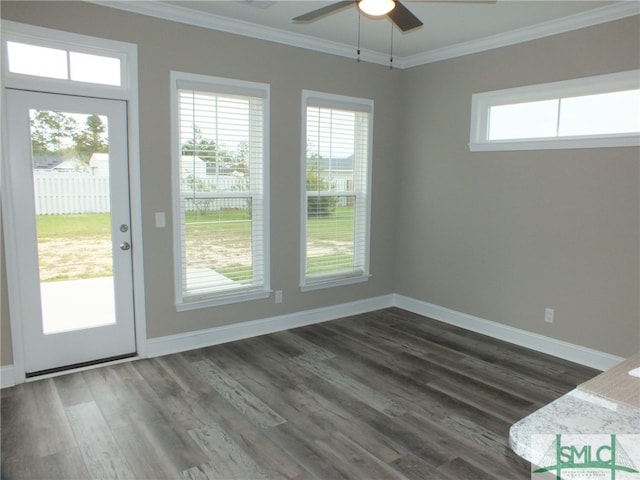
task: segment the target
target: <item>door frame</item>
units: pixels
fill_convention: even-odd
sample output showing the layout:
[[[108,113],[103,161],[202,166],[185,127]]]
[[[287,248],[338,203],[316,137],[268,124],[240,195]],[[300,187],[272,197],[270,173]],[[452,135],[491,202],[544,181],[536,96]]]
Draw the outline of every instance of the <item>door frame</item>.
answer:
[[[6,128],[10,137],[8,142],[12,197],[18,209],[13,228],[21,241],[13,252],[21,266],[18,288],[23,296],[23,339],[27,376],[38,376],[44,372],[65,369],[73,365],[96,363],[108,358],[131,356],[136,353],[133,303],[132,250],[122,251],[121,242],[131,242],[130,231],[129,180],[127,142],[127,105],[125,101],[7,89],[5,101],[10,121]],[[61,292],[69,310],[67,316],[79,322],[76,328],[64,331],[47,332],[44,326],[52,305],[45,300],[46,291],[66,285],[66,294],[71,294],[71,284],[55,282],[50,283],[42,279],[44,256],[41,250],[37,202],[34,196],[38,190],[34,184],[36,172],[30,161],[33,130],[29,128],[30,112],[41,110],[84,115],[97,114],[107,119],[105,125],[108,129],[109,169],[109,249],[102,254],[108,256],[112,267],[108,276],[112,281],[105,288],[111,290],[113,297],[105,291],[98,295],[103,299],[110,299],[114,317],[104,318],[107,324],[84,326],[83,322],[110,310],[108,306],[94,306],[80,318],[71,305],[76,302]],[[85,286],[89,280],[79,280]],[[79,126],[84,120],[77,119]],[[122,232],[121,225],[128,227]]]
[[[137,45],[65,32],[2,20],[2,47],[3,51],[2,80],[2,89],[0,93],[0,104],[3,120],[8,120],[5,100],[6,88],[120,100],[127,101],[127,126],[129,158],[129,196],[131,221],[132,262],[134,297],[133,301],[137,356],[131,358],[143,358],[147,356],[147,346],[145,292],[143,260],[141,183],[140,166],[138,82],[137,75]],[[6,40],[33,42],[34,37],[43,45],[53,44],[58,48],[85,51],[89,48],[109,53],[120,58],[123,77],[122,86],[117,87],[13,74],[8,72],[6,61]],[[12,187],[9,181],[7,138],[3,138],[1,156],[3,174],[0,179],[4,244],[7,255],[4,264],[6,270],[13,357],[13,378],[3,378],[2,387],[22,383],[26,380],[21,297],[18,280],[19,266],[15,255],[11,255],[19,241],[13,227],[15,223]],[[3,377],[7,372],[7,366],[2,366]]]

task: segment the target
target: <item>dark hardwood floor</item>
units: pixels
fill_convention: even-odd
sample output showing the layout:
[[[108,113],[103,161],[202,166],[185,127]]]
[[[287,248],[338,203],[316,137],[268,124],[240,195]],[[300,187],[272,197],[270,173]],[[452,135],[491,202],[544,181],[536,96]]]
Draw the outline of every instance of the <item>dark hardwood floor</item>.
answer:
[[[2,479],[298,479],[435,479],[531,479],[530,467],[507,447],[509,425],[599,373],[593,370],[393,308],[381,311],[218,346],[95,369],[23,384],[1,391],[1,443]]]

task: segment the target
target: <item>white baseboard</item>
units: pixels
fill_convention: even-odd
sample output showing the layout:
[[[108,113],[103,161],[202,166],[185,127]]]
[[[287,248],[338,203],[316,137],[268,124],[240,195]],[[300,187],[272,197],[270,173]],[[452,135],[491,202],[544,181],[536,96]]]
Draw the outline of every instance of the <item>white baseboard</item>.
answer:
[[[395,294],[394,303],[396,307],[424,316],[511,343],[603,371],[612,367],[624,360],[623,358],[578,345],[559,340],[463,313],[450,309],[397,294]]]
[[[341,318],[395,306],[402,309],[449,324],[580,364],[604,371],[621,362],[623,358],[578,345],[573,344],[488,320],[397,294],[391,294],[374,298],[240,323],[168,336],[147,339],[147,356],[152,357],[170,354],[229,342]],[[16,385],[13,365],[0,366],[0,389]]]
[[[15,385],[15,380],[14,369],[13,365],[6,365],[0,367],[0,388],[6,388],[11,387]]]
[[[152,357],[185,351],[257,336],[337,319],[344,317],[373,311],[390,307],[394,305],[394,294],[374,298],[273,317],[180,334],[148,339],[147,344],[147,357]]]

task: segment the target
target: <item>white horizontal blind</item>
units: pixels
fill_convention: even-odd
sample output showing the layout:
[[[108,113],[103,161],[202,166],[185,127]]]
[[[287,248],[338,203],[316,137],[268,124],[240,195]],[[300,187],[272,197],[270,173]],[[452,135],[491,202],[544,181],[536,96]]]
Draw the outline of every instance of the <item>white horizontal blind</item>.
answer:
[[[266,274],[265,221],[265,98],[239,87],[240,94],[233,94],[233,87],[226,83],[218,88],[199,83],[194,87],[187,82],[178,82],[177,100],[178,104],[179,182],[180,235],[181,253],[179,261],[182,280],[180,286],[182,301],[187,302],[264,290]]]
[[[368,103],[358,104],[352,99],[342,102],[333,98],[324,98],[316,94],[306,98],[306,153],[304,169],[305,173],[306,206],[304,244],[305,255],[303,286],[337,279],[368,275],[368,234],[369,204],[370,134],[371,108]]]

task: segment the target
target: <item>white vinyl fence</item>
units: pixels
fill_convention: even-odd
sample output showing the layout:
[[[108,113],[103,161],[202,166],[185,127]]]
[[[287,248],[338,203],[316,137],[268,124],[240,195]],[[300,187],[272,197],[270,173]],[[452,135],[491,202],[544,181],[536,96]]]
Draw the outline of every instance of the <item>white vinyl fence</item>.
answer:
[[[34,186],[36,214],[41,215],[66,214],[110,213],[109,176],[94,176],[90,173],[76,172],[34,171]],[[185,206],[187,211],[246,208],[248,204],[246,198],[209,199],[207,193],[198,193],[194,199],[186,199]],[[219,188],[229,189],[239,183],[238,178],[229,176],[219,176],[217,182],[213,179],[200,179],[201,184],[205,184],[205,188],[214,192]]]
[[[106,213],[110,211],[109,182],[109,176],[94,176],[90,173],[39,171],[34,171],[34,182],[36,215],[66,214]],[[227,190],[239,185],[240,181],[237,177],[229,176],[220,176],[216,179],[199,179],[201,183],[205,185],[204,190],[210,190],[213,195],[208,195],[203,192],[196,194],[194,198],[185,198],[185,207],[187,211],[232,209],[248,207],[247,198],[240,195],[236,198],[214,199],[217,189]],[[346,180],[338,179],[338,190],[342,188],[348,188]],[[345,202],[342,198],[341,205]]]
[[[109,182],[109,177],[103,176],[93,176],[89,173],[67,173],[44,171],[34,171],[35,208],[38,215],[59,214],[105,213],[110,211]]]

